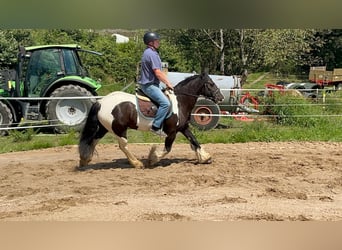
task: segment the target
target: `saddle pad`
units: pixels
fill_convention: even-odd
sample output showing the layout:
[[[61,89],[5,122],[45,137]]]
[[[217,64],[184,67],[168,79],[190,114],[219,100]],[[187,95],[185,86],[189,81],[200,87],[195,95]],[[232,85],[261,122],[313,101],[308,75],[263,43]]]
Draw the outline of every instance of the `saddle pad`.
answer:
[[[143,116],[152,118],[156,115],[158,108],[156,105],[151,102],[149,98],[146,97],[140,98],[142,96],[135,95],[137,96],[136,101],[137,99],[137,108],[138,112],[140,112]]]
[[[154,118],[157,112],[158,108],[158,106],[149,98],[145,95],[141,94],[137,91],[136,93],[136,97],[137,109],[139,113],[147,118]],[[171,105],[170,109],[166,118],[168,118],[173,114],[177,114],[178,116],[178,110],[176,96],[173,94],[166,94],[171,103]]]

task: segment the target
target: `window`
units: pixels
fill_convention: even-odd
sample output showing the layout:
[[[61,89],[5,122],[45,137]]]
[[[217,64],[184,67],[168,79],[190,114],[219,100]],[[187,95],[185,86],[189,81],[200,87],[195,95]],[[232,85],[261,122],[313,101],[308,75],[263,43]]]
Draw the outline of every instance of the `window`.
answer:
[[[74,57],[73,51],[69,50],[63,50],[64,58],[65,70],[66,75],[77,75],[77,66],[76,61]]]
[[[33,51],[30,58],[30,61],[28,66],[27,79],[29,87],[29,95],[38,95],[44,88],[58,77],[58,73],[62,71],[61,67],[61,63],[59,50],[55,49],[48,49],[42,50]]]

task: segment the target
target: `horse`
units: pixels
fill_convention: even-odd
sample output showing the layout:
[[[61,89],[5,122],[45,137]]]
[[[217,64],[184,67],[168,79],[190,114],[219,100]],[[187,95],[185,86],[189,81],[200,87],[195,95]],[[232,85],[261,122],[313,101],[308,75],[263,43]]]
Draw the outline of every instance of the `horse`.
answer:
[[[199,96],[203,96],[217,103],[225,99],[220,90],[207,73],[201,73],[186,78],[174,86],[172,102],[172,106],[175,110],[164,120],[162,129],[167,135],[164,142],[164,148],[161,150],[157,150],[157,146],[153,146],[150,150],[147,163],[145,165],[130,152],[128,148],[127,130],[132,129],[144,131],[149,131],[152,125],[153,119],[143,116],[138,107],[136,95],[120,91],[116,91],[109,94],[98,100],[90,108],[86,122],[80,134],[79,145],[79,154],[80,158],[79,165],[80,168],[87,166],[91,160],[96,146],[100,139],[108,132],[112,133],[117,137],[119,148],[123,151],[132,167],[137,168],[143,168],[153,166],[170,152],[177,133],[180,132],[189,140],[192,150],[196,153],[198,163],[211,163],[211,155],[204,150],[190,130],[189,123],[192,109],[193,109]]]

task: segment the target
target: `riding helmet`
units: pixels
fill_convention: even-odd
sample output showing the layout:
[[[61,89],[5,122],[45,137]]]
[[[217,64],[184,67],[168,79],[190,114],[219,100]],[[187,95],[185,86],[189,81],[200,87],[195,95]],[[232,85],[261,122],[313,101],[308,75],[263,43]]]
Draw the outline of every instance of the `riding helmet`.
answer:
[[[157,33],[153,32],[149,32],[145,33],[145,34],[143,38],[144,43],[147,45],[149,45],[147,44],[155,40],[160,40],[160,36]]]

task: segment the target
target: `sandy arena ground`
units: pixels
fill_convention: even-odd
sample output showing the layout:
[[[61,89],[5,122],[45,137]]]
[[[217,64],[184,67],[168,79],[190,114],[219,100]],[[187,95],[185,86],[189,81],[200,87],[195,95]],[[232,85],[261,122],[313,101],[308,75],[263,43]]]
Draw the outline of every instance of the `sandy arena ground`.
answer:
[[[203,145],[204,149],[213,155],[213,163],[205,165],[196,164],[195,156],[188,144],[175,144],[171,153],[155,167],[143,170],[131,168],[125,157],[116,144],[98,145],[97,154],[89,166],[81,171],[76,169],[78,162],[77,146],[70,146],[23,152],[0,154],[0,221],[230,221],[253,220],[280,221],[336,221],[342,219],[342,143],[312,142],[279,142],[273,143],[209,144]],[[129,144],[130,150],[145,162],[151,145]]]

